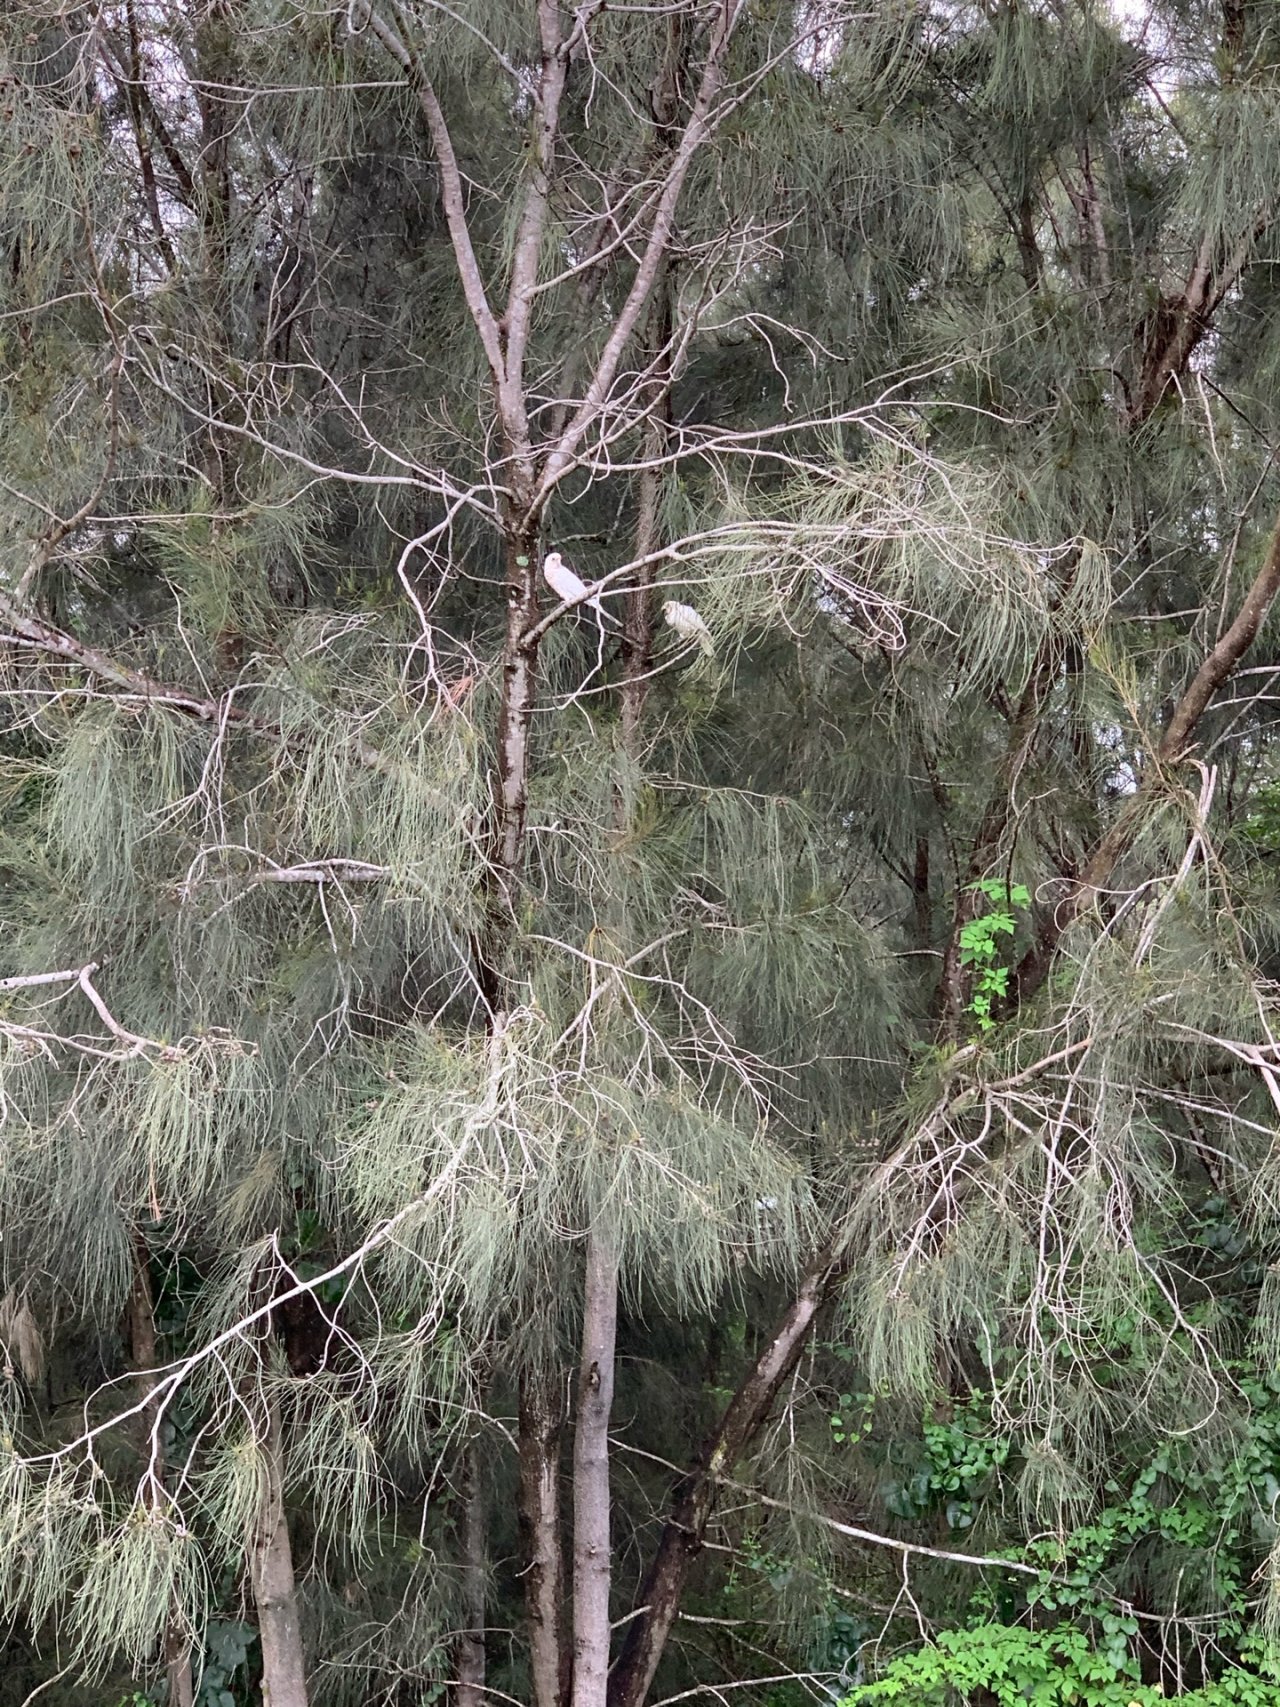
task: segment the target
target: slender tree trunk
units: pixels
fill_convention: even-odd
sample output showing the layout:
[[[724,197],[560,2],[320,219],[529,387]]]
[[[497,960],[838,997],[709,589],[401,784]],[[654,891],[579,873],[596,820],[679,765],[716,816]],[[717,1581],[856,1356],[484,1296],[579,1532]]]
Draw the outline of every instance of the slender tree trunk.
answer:
[[[990,873],[992,865],[1008,848],[1008,840],[1012,837],[1020,784],[1042,734],[1042,714],[1057,681],[1061,665],[1061,645],[1056,635],[1051,635],[1040,645],[1014,716],[1005,753],[997,766],[994,784],[974,838],[963,882],[956,893],[951,927],[944,955],[940,985],[940,1033],[947,1042],[955,1043],[960,1035],[968,979],[961,961],[961,933],[982,906],[972,886]]]
[[[461,1602],[462,1622],[456,1653],[455,1707],[483,1707],[486,1697],[486,1648],[485,1631],[487,1588],[486,1559],[488,1502],[482,1474],[477,1461],[477,1441],[473,1438],[466,1446],[463,1459],[460,1495],[459,1551],[462,1585]]]
[[[564,1589],[564,1570],[560,1529],[560,1444],[562,1413],[559,1386],[554,1374],[539,1366],[521,1376],[519,1400],[519,1517],[525,1566],[524,1581],[534,1707],[560,1707],[567,1695],[568,1675],[567,1653],[562,1640]]]
[[[514,891],[524,852],[532,717],[536,688],[537,642],[524,639],[538,617],[539,545],[536,525],[512,517],[505,542],[508,611],[490,846],[488,918],[476,961],[480,986],[490,1006],[490,1028],[497,1025],[508,1001],[508,953],[516,898]],[[563,1638],[564,1567],[561,1549],[559,1500],[561,1407],[554,1362],[533,1361],[521,1374],[518,1418],[519,1518],[534,1707],[562,1707],[567,1694],[568,1660]]]
[[[916,839],[912,881],[913,908],[916,940],[919,949],[926,950],[931,946],[932,928],[932,912],[930,890],[930,850],[928,836],[920,835]]]
[[[849,1269],[849,1255],[831,1247],[818,1255],[803,1277],[794,1298],[699,1453],[692,1468],[678,1486],[657,1550],[636,1598],[641,1613],[630,1622],[626,1641],[610,1680],[609,1707],[642,1707],[676,1618],[690,1566],[700,1553],[721,1477],[728,1475],[759,1434],[778,1392],[793,1368],[825,1302],[832,1296]]]
[[[574,1675],[572,1707],[606,1707],[610,1691],[611,1516],[608,1437],[614,1388],[618,1279],[616,1252],[603,1229],[590,1229],[586,1259],[582,1348],[574,1454]],[[669,434],[673,320],[671,268],[666,265],[659,281],[647,329],[648,356],[661,374],[662,388],[644,428],[635,549],[641,567],[625,595],[621,703],[622,748],[630,768],[638,762],[652,651],[652,565],[643,561],[657,549],[660,537],[661,460]],[[659,143],[666,143],[687,49],[687,33],[678,18],[669,25],[668,54],[663,78],[651,90]],[[622,838],[630,825],[630,786],[627,778],[615,790],[615,824]]]
[[[537,522],[525,524],[512,514],[504,539],[507,611],[492,809],[488,835],[489,855],[486,873],[487,917],[475,951],[478,984],[488,1005],[490,1031],[497,1027],[507,1005],[507,963],[516,905],[515,889],[524,854],[533,713],[536,695],[538,641],[524,638],[537,621],[540,554]]]
[[[148,1505],[163,1497],[164,1460],[160,1442],[154,1438],[153,1430],[157,1419],[154,1393],[157,1341],[147,1245],[140,1235],[135,1235],[133,1280],[129,1296],[128,1311],[132,1361],[137,1372],[138,1390],[143,1403],[144,1453],[152,1460],[154,1481],[147,1494]],[[175,1603],[167,1616],[163,1641],[168,1707],[193,1707],[194,1690],[190,1644],[179,1607]]]
[[[279,1409],[274,1399],[264,1400],[265,1438],[262,1448],[265,1471],[259,1512],[250,1547],[250,1576],[257,1613],[263,1666],[262,1707],[308,1707],[306,1672],[291,1544],[283,1498],[283,1449]]]
[[[574,1440],[574,1571],[573,1707],[606,1707],[611,1631],[609,1611],[611,1574],[609,1432],[614,1384],[618,1279],[616,1258],[610,1237],[595,1227],[588,1235],[585,1278],[582,1346]]]

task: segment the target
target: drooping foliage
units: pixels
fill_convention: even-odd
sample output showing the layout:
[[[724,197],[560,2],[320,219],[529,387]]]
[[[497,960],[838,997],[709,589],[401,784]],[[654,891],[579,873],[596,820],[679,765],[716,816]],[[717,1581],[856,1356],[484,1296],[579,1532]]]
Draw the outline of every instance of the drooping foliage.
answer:
[[[890,4],[295,4],[135,0],[83,9],[16,0],[0,16],[0,704],[0,1340],[4,1345],[0,1587],[10,1637],[0,1699],[345,1702],[637,1707],[732,1685],[757,1700],[817,1688],[856,1699],[1268,1700],[1280,1425],[1276,1417],[1277,1057],[1273,602],[1280,587],[1275,385],[1280,26],[1263,0],[896,0]],[[601,602],[564,605],[540,573],[554,548]]]

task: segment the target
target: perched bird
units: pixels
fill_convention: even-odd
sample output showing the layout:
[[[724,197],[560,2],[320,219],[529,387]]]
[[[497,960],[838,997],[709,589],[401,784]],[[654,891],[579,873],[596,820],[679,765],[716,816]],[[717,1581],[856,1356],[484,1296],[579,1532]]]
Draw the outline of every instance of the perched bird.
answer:
[[[714,656],[714,641],[708,626],[702,617],[693,607],[675,600],[666,600],[663,605],[663,613],[666,623],[674,629],[681,639],[687,642],[695,642],[707,657]]]
[[[604,608],[599,598],[588,596],[588,585],[566,564],[559,552],[551,551],[544,556],[542,567],[544,579],[557,598],[569,604],[587,603],[605,620],[616,625],[618,620]]]

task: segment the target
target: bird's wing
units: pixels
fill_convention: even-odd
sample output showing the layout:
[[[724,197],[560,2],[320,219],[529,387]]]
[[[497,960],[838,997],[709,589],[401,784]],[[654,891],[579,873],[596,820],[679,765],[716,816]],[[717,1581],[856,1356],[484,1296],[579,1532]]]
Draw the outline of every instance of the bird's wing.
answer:
[[[543,561],[543,576],[553,592],[563,603],[576,604],[584,601],[606,621],[617,625],[618,619],[604,607],[598,597],[588,597],[589,587],[577,574],[566,565],[558,553],[548,553]]]
[[[558,597],[564,601],[574,601],[581,598],[586,592],[586,584],[570,569],[558,560],[554,563],[544,563],[544,577]]]
[[[683,639],[695,641],[706,654],[711,655],[715,649],[710,629],[698,611],[693,607],[671,599],[664,607],[664,617]]]

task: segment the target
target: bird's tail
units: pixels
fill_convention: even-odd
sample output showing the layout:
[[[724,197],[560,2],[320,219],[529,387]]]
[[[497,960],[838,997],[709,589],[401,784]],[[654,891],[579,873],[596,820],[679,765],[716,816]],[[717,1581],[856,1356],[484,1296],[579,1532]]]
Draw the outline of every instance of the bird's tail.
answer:
[[[622,625],[619,619],[612,613],[605,608],[599,598],[594,597],[585,601],[597,614],[604,622],[613,627],[620,630]]]

